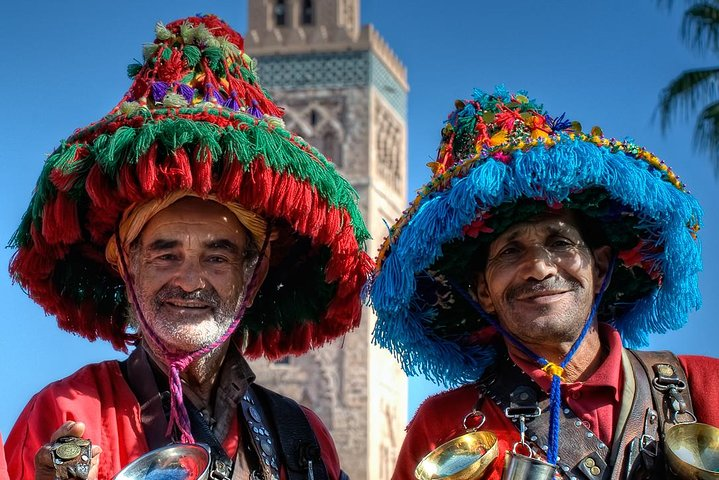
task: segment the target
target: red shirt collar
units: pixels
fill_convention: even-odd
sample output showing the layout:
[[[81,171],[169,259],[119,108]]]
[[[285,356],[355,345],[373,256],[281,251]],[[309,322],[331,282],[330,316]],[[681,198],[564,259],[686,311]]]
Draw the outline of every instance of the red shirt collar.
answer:
[[[584,388],[601,389],[611,393],[615,401],[619,402],[621,394],[622,370],[622,344],[620,335],[614,328],[603,322],[599,322],[598,327],[600,338],[602,345],[608,349],[608,353],[604,361],[591,376],[582,382],[563,383],[565,389],[580,385]],[[551,385],[551,377],[545,372],[533,361],[510,353],[510,359],[534,380],[545,392],[549,392]]]

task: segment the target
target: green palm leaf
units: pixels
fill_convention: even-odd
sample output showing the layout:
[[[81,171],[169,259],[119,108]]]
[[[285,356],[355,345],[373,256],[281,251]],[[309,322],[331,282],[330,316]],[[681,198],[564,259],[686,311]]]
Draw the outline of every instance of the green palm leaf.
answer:
[[[695,129],[695,143],[698,149],[706,151],[709,155],[714,164],[715,169],[715,173],[719,174],[719,145],[719,102],[714,102],[705,108],[698,117]]]
[[[700,50],[706,46],[715,51],[719,50],[719,2],[715,1],[710,3],[705,2],[693,5],[685,11],[683,18],[681,34],[690,47]]]
[[[690,70],[683,72],[668,85],[660,94],[659,113],[662,128],[665,132],[673,116],[677,113],[687,114],[695,110],[708,99],[713,99],[717,97],[719,82],[719,67],[710,67],[712,68]]]

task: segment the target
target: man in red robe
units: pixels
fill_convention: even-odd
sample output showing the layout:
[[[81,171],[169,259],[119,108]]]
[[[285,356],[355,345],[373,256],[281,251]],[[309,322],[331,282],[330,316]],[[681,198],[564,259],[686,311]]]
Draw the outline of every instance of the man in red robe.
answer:
[[[585,135],[575,123],[551,116],[525,94],[510,94],[501,87],[493,95],[476,90],[470,100],[457,102],[444,127],[433,177],[393,229],[378,257],[378,270],[371,295],[378,317],[374,339],[396,355],[408,373],[425,373],[430,379],[459,387],[425,400],[409,425],[393,479],[432,478],[563,478],[574,479],[663,478],[673,468],[671,432],[687,431],[698,420],[703,430],[719,434],[717,359],[630,350],[622,346],[646,346],[648,334],[679,328],[700,302],[696,276],[702,265],[697,237],[702,211],[671,170],[652,154],[630,142],[605,138],[597,127]],[[698,461],[691,468],[716,468]]]
[[[143,455],[174,443],[205,446],[189,447],[205,460],[192,463],[184,453],[157,475],[208,471],[212,478],[245,479],[344,478],[331,436],[314,412],[258,385],[244,357],[264,356],[276,359],[317,347],[357,326],[361,311],[359,292],[372,265],[361,247],[368,234],[357,209],[356,194],[320,153],[283,128],[282,110],[272,103],[257,82],[254,61],[243,52],[243,38],[218,18],[210,15],[157,25],[155,43],[145,47],[145,62],[131,68],[135,80],[122,101],[104,119],[74,133],[47,160],[31,204],[15,237],[18,251],[10,267],[14,277],[65,329],[93,339],[104,338],[120,349],[136,346],[126,361],[92,364],[48,386],[31,399],[10,433],[6,447],[9,472],[16,479],[111,478]]]

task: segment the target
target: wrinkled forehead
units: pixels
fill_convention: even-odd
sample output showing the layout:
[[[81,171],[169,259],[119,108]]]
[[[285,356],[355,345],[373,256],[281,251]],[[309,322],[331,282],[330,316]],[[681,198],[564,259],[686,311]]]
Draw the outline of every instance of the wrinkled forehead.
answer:
[[[527,220],[520,221],[511,225],[495,239],[490,244],[490,248],[498,244],[514,240],[520,240],[525,238],[544,237],[556,234],[563,234],[577,237],[578,240],[584,240],[581,218],[576,211],[568,209],[561,209],[557,210],[550,210],[534,216]]]
[[[226,207],[212,200],[205,200],[195,197],[186,197],[179,200],[158,212],[148,220],[142,228],[139,238],[142,244],[155,237],[164,237],[175,236],[179,234],[198,234],[208,238],[213,237],[231,240],[239,245],[244,245],[248,232],[235,215]]]

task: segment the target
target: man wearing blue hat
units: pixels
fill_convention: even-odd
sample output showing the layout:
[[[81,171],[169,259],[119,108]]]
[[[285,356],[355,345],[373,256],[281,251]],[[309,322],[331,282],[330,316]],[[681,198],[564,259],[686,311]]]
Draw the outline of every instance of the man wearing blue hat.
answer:
[[[578,124],[550,116],[524,94],[511,95],[500,87],[493,95],[476,90],[471,100],[458,101],[444,128],[437,160],[430,165],[434,175],[392,230],[381,251],[371,297],[378,316],[374,339],[393,352],[409,375],[422,373],[434,381],[459,387],[426,400],[410,423],[393,478],[575,478],[579,479],[666,478],[667,467],[679,473],[716,467],[675,457],[677,432],[696,438],[718,434],[719,414],[713,407],[719,391],[715,381],[719,360],[702,357],[676,357],[668,352],[637,352],[624,348],[647,345],[648,334],[680,328],[700,303],[697,280],[701,264],[698,236],[702,210],[669,168],[652,154],[631,142],[605,138],[598,127],[585,135]]]

